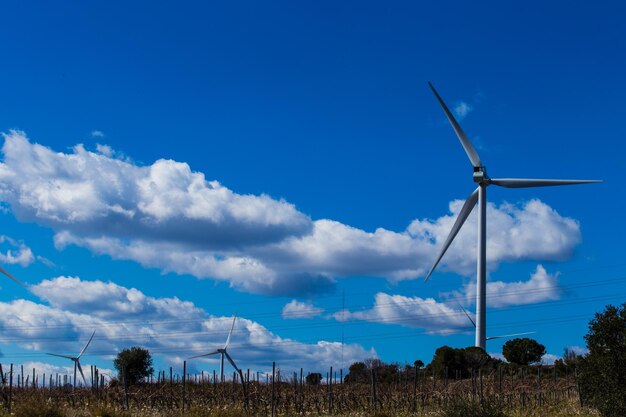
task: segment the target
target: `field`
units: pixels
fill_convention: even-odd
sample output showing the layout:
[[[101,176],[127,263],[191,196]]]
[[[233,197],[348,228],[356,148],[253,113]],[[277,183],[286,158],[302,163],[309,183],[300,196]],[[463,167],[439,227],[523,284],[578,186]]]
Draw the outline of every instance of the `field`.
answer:
[[[318,384],[307,384],[302,371],[286,377],[279,372],[259,378],[245,374],[246,391],[236,377],[228,382],[214,383],[214,376],[206,374],[181,376],[159,372],[158,377],[149,382],[129,387],[117,382],[103,384],[104,377],[95,378],[91,388],[71,387],[61,375],[46,377],[35,372],[35,380],[18,376],[16,385],[12,378],[6,378],[2,387],[3,412],[21,417],[104,416],[161,416],[178,415],[211,416],[235,416],[248,414],[255,416],[295,416],[299,415],[378,416],[543,416],[598,415],[581,405],[575,372],[560,375],[546,367],[513,370],[502,367],[489,372],[477,372],[464,379],[429,374],[425,371],[411,372],[399,372],[393,381],[378,381],[374,372],[367,383],[342,383],[340,378],[328,376]]]

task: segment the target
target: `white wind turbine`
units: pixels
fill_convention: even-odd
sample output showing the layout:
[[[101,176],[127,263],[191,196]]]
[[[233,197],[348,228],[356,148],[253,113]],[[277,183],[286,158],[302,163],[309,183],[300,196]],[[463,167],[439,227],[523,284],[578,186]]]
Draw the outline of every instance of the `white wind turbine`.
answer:
[[[232,325],[227,337],[226,342],[223,348],[212,351],[208,353],[203,354],[191,357],[188,359],[193,359],[203,357],[220,354],[221,358],[220,363],[220,382],[224,382],[224,360],[225,356],[228,361],[238,373],[241,379],[242,383],[244,383],[242,371],[238,368],[233,360],[228,353],[227,349],[230,343],[232,334],[237,317],[236,313],[233,319]]]
[[[85,352],[87,348],[91,342],[95,334],[95,329],[94,331],[86,344],[77,356],[61,355],[60,354],[48,353],[46,354],[53,356],[60,357],[72,360],[74,363],[74,376],[73,383],[74,389],[77,385],[76,381],[77,373],[77,368],[80,373],[83,380],[85,386],[87,385],[85,377],[82,368],[80,364],[80,358]]]
[[[460,141],[473,167],[473,180],[479,185],[465,202],[448,236],[433,265],[424,280],[428,280],[477,203],[479,207],[478,220],[477,261],[476,325],[475,346],[485,349],[486,345],[486,217],[487,200],[486,191],[488,186],[495,185],[510,188],[522,188],[548,186],[570,185],[601,182],[597,180],[528,179],[507,178],[493,179],[487,176],[486,169],[476,151],[460,126],[431,83],[429,82],[430,87],[435,95]]]

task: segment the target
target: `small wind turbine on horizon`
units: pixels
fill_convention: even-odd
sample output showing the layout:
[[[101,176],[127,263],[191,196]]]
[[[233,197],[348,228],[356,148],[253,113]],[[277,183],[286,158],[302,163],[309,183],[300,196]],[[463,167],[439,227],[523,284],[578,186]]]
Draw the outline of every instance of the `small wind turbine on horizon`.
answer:
[[[224,382],[224,360],[225,356],[228,361],[239,374],[243,384],[243,373],[237,366],[233,360],[230,356],[227,351],[229,345],[237,317],[236,313],[233,319],[232,325],[227,337],[226,342],[223,348],[212,351],[211,352],[191,357],[188,359],[193,359],[203,357],[220,354],[221,358],[220,363],[220,382]]]
[[[91,342],[95,334],[95,329],[91,336],[86,344],[77,356],[59,355],[61,354],[48,353],[46,354],[53,356],[60,357],[72,360],[74,363],[74,372],[73,387],[76,387],[77,368],[80,373],[83,380],[85,386],[87,386],[86,380],[80,363],[80,358],[85,352],[87,348]]]
[[[486,345],[486,225],[487,199],[486,191],[488,186],[493,185],[509,188],[521,188],[580,184],[602,182],[598,180],[529,179],[508,178],[492,179],[486,174],[486,169],[472,144],[432,84],[428,82],[430,87],[437,99],[461,143],[473,167],[473,181],[479,185],[465,202],[449,234],[434,263],[426,276],[425,281],[429,279],[442,258],[465,222],[476,204],[479,206],[478,220],[477,225],[478,229],[477,250],[477,284],[476,307],[476,323],[475,346],[485,349]]]

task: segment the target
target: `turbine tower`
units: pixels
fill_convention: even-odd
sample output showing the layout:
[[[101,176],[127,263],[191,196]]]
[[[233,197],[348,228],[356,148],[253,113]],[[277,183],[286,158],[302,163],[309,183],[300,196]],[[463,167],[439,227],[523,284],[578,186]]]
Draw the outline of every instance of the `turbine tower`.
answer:
[[[435,269],[470,214],[476,204],[478,204],[477,274],[476,315],[476,325],[475,346],[485,349],[486,345],[486,231],[487,186],[494,185],[509,188],[521,188],[580,184],[600,182],[599,180],[572,180],[550,179],[525,179],[511,178],[493,179],[488,176],[486,170],[478,154],[462,129],[430,81],[429,85],[461,143],[473,167],[473,181],[479,185],[465,202],[448,236],[433,265],[425,278],[426,282]]]
[[[74,357],[72,356],[63,355],[51,353],[46,354],[53,356],[60,357],[72,360],[74,363],[74,372],[73,387],[75,388],[77,384],[76,382],[77,372],[77,368],[80,373],[83,380],[85,386],[87,386],[85,377],[82,368],[80,364],[80,358],[85,352],[87,348],[91,342],[95,334],[95,329],[94,331],[86,344],[77,356]]]

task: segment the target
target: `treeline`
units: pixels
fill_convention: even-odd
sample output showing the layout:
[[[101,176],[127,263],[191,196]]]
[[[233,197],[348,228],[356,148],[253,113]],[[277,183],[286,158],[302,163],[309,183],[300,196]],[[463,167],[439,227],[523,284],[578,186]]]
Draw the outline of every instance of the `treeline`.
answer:
[[[386,363],[378,359],[371,359],[361,362],[352,363],[347,374],[344,379],[344,383],[368,383],[372,378],[372,374],[375,373],[377,382],[383,384],[396,382],[400,380],[411,380],[419,377],[417,372],[428,375],[444,376],[451,379],[460,379],[469,378],[481,371],[485,373],[490,373],[503,366],[516,371],[521,367],[541,366],[541,358],[546,352],[544,346],[533,339],[525,338],[519,338],[508,341],[503,347],[503,355],[507,361],[492,357],[484,350],[478,347],[455,348],[447,346],[440,347],[436,350],[430,363],[425,366],[424,362],[420,360],[414,361],[412,365],[408,364]],[[564,376],[573,371],[582,357],[571,349],[566,347],[564,351],[563,359],[558,359],[553,365],[554,375],[559,377]],[[313,384],[321,382],[321,374],[314,374],[320,377],[313,376],[307,382]]]

